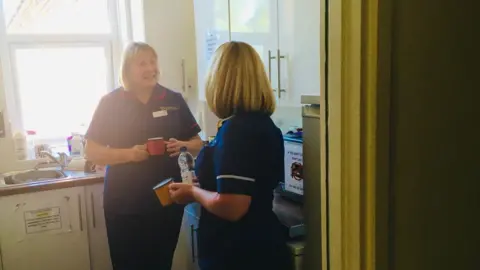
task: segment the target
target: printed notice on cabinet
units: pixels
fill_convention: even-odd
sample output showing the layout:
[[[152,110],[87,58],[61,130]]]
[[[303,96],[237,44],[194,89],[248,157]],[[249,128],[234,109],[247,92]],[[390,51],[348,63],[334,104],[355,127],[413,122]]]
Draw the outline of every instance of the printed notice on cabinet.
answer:
[[[217,33],[210,31],[208,31],[206,35],[206,59],[208,63],[211,59],[214,53],[217,48],[218,44],[218,40],[219,38]]]
[[[303,195],[303,153],[302,144],[296,143],[285,143],[285,174],[286,172],[285,181],[285,190],[296,194]]]
[[[60,211],[60,207],[53,207],[49,208],[46,208],[32,211],[28,211],[24,212],[24,216],[26,232],[28,234],[38,233],[41,232],[54,230],[58,230],[62,228],[61,216]]]

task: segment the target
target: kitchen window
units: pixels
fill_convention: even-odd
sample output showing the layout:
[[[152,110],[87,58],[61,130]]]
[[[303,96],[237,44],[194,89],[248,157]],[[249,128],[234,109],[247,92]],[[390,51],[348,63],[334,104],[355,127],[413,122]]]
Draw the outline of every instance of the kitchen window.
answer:
[[[119,20],[119,14],[130,14],[121,9],[126,7],[125,2],[114,0],[0,0],[0,60],[3,73],[6,105],[12,132],[32,130],[36,132],[35,143],[45,143],[54,148],[58,147],[64,150],[66,145],[66,138],[74,132],[85,133],[95,108],[102,96],[115,87],[121,47],[129,28],[120,29],[128,20]]]

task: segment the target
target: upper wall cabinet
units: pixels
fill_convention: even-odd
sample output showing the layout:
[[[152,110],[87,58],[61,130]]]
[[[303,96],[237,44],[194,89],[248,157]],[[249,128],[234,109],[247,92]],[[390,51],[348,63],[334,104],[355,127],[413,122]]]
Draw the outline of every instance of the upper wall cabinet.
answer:
[[[195,0],[194,4],[195,12],[196,43],[197,55],[198,91],[200,101],[201,100],[205,100],[205,79],[210,59],[215,49],[220,45],[230,40],[229,25],[229,4],[228,0]]]
[[[199,98],[204,100],[204,78],[208,69],[210,53],[219,45],[229,40],[242,41],[248,43],[254,47],[261,57],[279,105],[292,106],[300,106],[300,95],[320,95],[320,65],[325,62],[321,57],[320,39],[321,23],[320,0],[195,0],[195,9],[199,87]]]
[[[255,49],[262,59],[268,75],[274,87],[277,80],[276,63],[272,58],[277,54],[278,40],[278,23],[277,0],[230,0],[230,5],[231,39],[235,41],[242,41],[251,45]]]
[[[277,71],[281,79],[277,83],[271,82],[276,87],[286,91],[280,93],[280,99],[281,103],[287,103],[296,105],[300,104],[300,99],[301,95],[319,95],[321,86],[321,73],[320,65],[324,63],[325,59],[321,59],[321,46],[320,37],[321,31],[324,31],[325,25],[321,25],[321,14],[320,10],[321,0],[278,0],[278,49],[280,61]]]

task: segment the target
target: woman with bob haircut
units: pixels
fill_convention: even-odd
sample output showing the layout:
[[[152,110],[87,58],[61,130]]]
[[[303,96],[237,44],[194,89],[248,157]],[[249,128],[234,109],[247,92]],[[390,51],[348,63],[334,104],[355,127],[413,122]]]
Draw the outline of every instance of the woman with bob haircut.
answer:
[[[86,135],[86,158],[96,164],[106,165],[104,204],[107,232],[112,262],[115,270],[129,270],[170,269],[175,248],[177,243],[184,207],[177,205],[162,207],[152,188],[162,180],[172,177],[177,181],[181,181],[177,158],[181,147],[185,147],[192,152],[197,152],[204,145],[198,135],[200,129],[181,95],[158,84],[159,69],[157,63],[157,55],[154,49],[146,43],[134,42],[126,46],[121,65],[121,86],[103,97],[96,110]],[[166,144],[166,153],[162,155],[149,155],[146,146],[148,139],[162,137]]]
[[[206,81],[206,97],[209,108],[221,119],[215,139],[201,150],[197,158],[196,171],[200,186],[180,183],[175,183],[170,186],[171,197],[178,203],[183,204],[193,202],[201,203],[202,209],[198,233],[199,263],[201,270],[240,269],[289,269],[288,252],[280,223],[273,211],[273,191],[284,177],[284,147],[282,133],[275,125],[270,117],[275,109],[275,101],[272,89],[259,56],[251,46],[242,42],[229,42],[220,46],[216,51]]]

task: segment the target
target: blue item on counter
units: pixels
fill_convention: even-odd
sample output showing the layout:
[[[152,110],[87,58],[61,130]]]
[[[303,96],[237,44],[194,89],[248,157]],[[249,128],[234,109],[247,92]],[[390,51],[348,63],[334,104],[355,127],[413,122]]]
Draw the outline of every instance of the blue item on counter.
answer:
[[[303,138],[303,129],[301,128],[296,128],[296,129],[288,131],[285,135],[284,133],[284,138],[299,138],[299,139]]]
[[[74,136],[68,136],[67,139],[68,151],[71,156],[71,145],[73,137]]]

